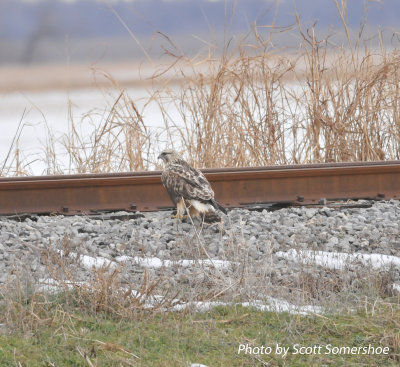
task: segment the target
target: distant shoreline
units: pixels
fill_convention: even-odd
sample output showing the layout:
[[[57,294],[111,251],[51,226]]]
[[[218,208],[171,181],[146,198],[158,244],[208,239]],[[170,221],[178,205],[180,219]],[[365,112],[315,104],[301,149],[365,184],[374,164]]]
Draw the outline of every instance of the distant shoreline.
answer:
[[[6,66],[0,67],[0,93],[8,93],[22,91],[35,91],[58,90],[80,89],[104,87],[112,84],[116,84],[122,87],[143,86],[149,86],[160,83],[160,81],[152,77],[159,70],[167,69],[168,64],[159,63],[153,66],[143,62],[135,61],[131,62],[115,63],[105,63],[97,65],[81,64],[66,65],[52,64],[25,66]],[[173,78],[168,82],[175,82]]]

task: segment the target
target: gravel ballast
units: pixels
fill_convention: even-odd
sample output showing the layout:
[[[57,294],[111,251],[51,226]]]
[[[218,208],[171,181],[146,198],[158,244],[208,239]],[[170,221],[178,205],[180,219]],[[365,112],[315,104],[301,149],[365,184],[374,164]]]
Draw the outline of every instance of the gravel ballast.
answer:
[[[400,201],[359,201],[354,203],[361,207],[339,208],[324,207],[318,208],[290,207],[274,211],[237,209],[230,210],[227,216],[223,216],[223,224],[202,225],[197,221],[193,223],[183,223],[174,218],[171,211],[140,213],[121,212],[94,216],[30,216],[19,222],[15,217],[0,217],[0,285],[9,282],[15,274],[24,275],[36,281],[51,277],[49,270],[50,253],[65,259],[71,264],[75,281],[83,281],[91,277],[93,265],[99,267],[109,265],[123,267],[123,278],[126,283],[134,284],[140,282],[145,271],[154,276],[162,275],[169,286],[191,283],[189,279],[202,277],[201,283],[206,285],[207,272],[217,269],[220,278],[225,274],[233,280],[246,267],[246,276],[253,279],[240,288],[247,291],[264,292],[268,286],[298,287],[311,279],[316,279],[333,289],[347,277],[350,282],[367,274],[386,277],[388,292],[390,287],[395,291],[400,279],[400,236]],[[331,253],[387,255],[385,264],[374,266],[370,257],[349,257],[346,264],[337,267],[313,261],[312,252],[319,254]],[[302,260],[295,257],[307,253]],[[262,287],[255,281],[262,279]],[[312,294],[317,299],[319,294]]]

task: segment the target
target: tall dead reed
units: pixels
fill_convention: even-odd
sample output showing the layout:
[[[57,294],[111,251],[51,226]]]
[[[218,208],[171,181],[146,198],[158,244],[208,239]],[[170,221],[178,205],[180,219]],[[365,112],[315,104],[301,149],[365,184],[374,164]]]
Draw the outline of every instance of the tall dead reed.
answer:
[[[179,114],[180,120],[179,125],[165,113],[164,118],[167,130],[173,132],[177,147],[183,151],[189,159],[201,166],[211,167],[222,166],[240,166],[382,160],[399,159],[399,146],[400,138],[398,126],[399,77],[398,68],[400,59],[397,51],[387,52],[380,37],[380,48],[375,50],[364,40],[362,30],[354,42],[349,38],[346,45],[334,46],[328,38],[318,39],[315,27],[303,30],[299,19],[297,26],[299,38],[300,51],[295,54],[271,52],[271,37],[262,37],[261,27],[255,26],[253,32],[231,52],[224,51],[220,58],[212,55],[196,64],[191,60],[177,71],[185,81],[179,88],[170,89],[166,91]],[[345,34],[349,33],[346,23],[343,23]],[[164,110],[164,104],[160,103],[160,109]]]
[[[361,26],[357,36],[353,36],[346,22],[347,17],[345,4],[334,0],[343,25],[338,42],[334,43],[335,35],[320,36],[315,25],[305,29],[297,15],[297,24],[287,29],[255,24],[252,30],[239,40],[229,40],[220,48],[211,44],[207,54],[188,57],[180,53],[171,40],[167,38],[170,49],[165,51],[171,58],[171,64],[163,69],[155,70],[153,78],[148,81],[148,99],[140,110],[125,88],[121,88],[111,75],[102,73],[116,93],[115,103],[104,111],[90,111],[77,122],[70,113],[68,132],[56,138],[49,130],[42,159],[46,174],[132,171],[159,168],[156,154],[166,146],[176,147],[190,161],[200,167],[253,166],[264,165],[383,160],[399,159],[400,134],[399,115],[400,55],[396,49],[388,50],[380,32],[373,38],[365,34],[366,24]],[[29,161],[24,157],[20,147],[14,144],[3,166],[2,175],[29,175]],[[278,48],[279,36],[288,33],[298,41],[296,49]],[[150,121],[148,112],[156,107],[161,115],[161,121]]]
[[[115,101],[108,112],[102,114],[88,113],[77,123],[70,112],[69,125],[69,131],[62,136],[62,143],[69,161],[67,170],[79,173],[88,173],[111,172],[146,170],[149,166],[147,158],[151,144],[150,137],[150,132],[144,121],[142,116],[135,103],[121,87],[108,75],[103,74],[111,83],[113,88],[119,91]]]

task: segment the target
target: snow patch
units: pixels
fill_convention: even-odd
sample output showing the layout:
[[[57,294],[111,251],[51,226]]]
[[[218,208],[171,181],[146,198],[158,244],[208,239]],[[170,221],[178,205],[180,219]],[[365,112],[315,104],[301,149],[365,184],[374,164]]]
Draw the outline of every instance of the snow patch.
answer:
[[[81,263],[86,269],[99,268],[110,266],[112,268],[114,268],[117,264],[113,261],[107,258],[99,256],[98,257],[94,257],[87,255],[82,255],[72,252],[68,253],[68,255],[69,259],[76,259],[80,261]],[[57,251],[60,255],[61,256],[65,256],[65,254],[63,250],[57,250]]]
[[[163,260],[159,258],[155,257],[137,257],[139,256],[132,257],[124,255],[115,258],[115,262],[122,263],[131,262],[147,268],[156,268],[177,266],[184,267],[192,267],[197,265],[201,266],[214,267],[220,269],[225,269],[230,267],[233,263],[229,261],[221,260],[201,259],[203,260],[189,260],[187,259],[174,261],[170,260]]]
[[[400,284],[394,283],[393,286],[393,290],[395,290],[395,291],[400,293]]]
[[[35,289],[39,292],[43,292],[49,294],[56,294],[63,290],[72,290],[75,286],[79,286],[85,284],[85,282],[60,281],[52,278],[47,278],[45,279],[41,278],[43,279],[39,279],[37,288]]]
[[[79,257],[83,266],[88,269],[92,269],[93,267],[97,268],[108,267],[106,266],[114,267],[116,266],[115,262],[109,259],[102,257],[94,257],[86,255],[82,255]]]
[[[212,267],[220,269],[225,269],[231,267],[234,263],[229,261],[209,259],[191,260],[186,259],[174,261],[166,259],[165,260],[155,257],[139,257],[137,256],[133,257],[125,255],[119,256],[115,258],[115,261],[101,256],[95,257],[87,255],[79,255],[76,253],[71,252],[67,256],[72,259],[79,259],[82,265],[87,269],[106,267],[115,268],[118,263],[126,263],[130,262],[146,268],[151,268],[156,269],[164,267],[173,267],[171,266],[188,267],[201,266]],[[58,253],[62,256],[64,256],[64,252],[58,249]]]
[[[257,300],[250,302],[245,302],[241,304],[244,307],[251,307],[256,309],[260,311],[275,312],[281,313],[283,312],[287,312],[291,314],[298,314],[302,315],[313,314],[323,314],[325,310],[321,307],[312,305],[299,306],[299,305],[292,304],[285,300],[271,297],[267,297],[268,304],[263,303],[263,301]]]
[[[191,309],[197,312],[205,312],[219,306],[228,306],[232,305],[241,306],[247,308],[252,308],[264,312],[276,312],[278,313],[287,312],[291,314],[307,315],[312,314],[323,314],[324,310],[322,307],[310,305],[301,306],[289,303],[288,301],[271,297],[267,297],[264,301],[260,300],[239,303],[216,301],[197,301],[181,303],[179,299],[174,299],[169,302],[172,306],[172,307],[165,308],[165,311],[172,311],[176,312]],[[36,290],[52,294],[57,293],[66,289],[73,289],[74,286],[88,284],[87,282],[75,282],[61,281],[50,278],[46,279],[40,279],[38,289]],[[143,305],[144,308],[151,309],[163,303],[164,297],[160,295],[153,295],[148,297]],[[143,296],[138,290],[132,290],[132,295],[139,298]],[[126,292],[127,288],[122,290]]]
[[[175,305],[172,309],[174,311],[180,311],[191,308],[199,312],[204,312],[219,306],[227,306],[232,305],[241,306],[247,308],[253,308],[259,311],[268,312],[275,312],[279,313],[286,312],[293,314],[307,315],[310,314],[322,314],[326,311],[321,307],[310,305],[301,306],[289,303],[288,301],[271,297],[267,297],[264,301],[260,300],[256,300],[248,302],[236,303],[215,301],[213,302],[189,302]]]
[[[286,252],[280,251],[276,253],[276,256],[305,264],[314,263],[321,266],[332,269],[343,269],[356,262],[360,262],[364,265],[371,266],[376,269],[394,266],[400,267],[400,258],[395,256],[376,254],[360,254],[356,253],[352,254],[348,253],[331,252],[321,251],[299,250],[292,249]]]

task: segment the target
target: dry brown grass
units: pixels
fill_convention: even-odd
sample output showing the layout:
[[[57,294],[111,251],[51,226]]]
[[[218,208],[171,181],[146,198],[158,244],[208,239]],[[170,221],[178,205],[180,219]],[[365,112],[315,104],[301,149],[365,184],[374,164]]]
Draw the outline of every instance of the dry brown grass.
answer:
[[[134,103],[122,90],[107,116],[102,116],[102,123],[99,125],[94,122],[92,124],[93,128],[89,135],[82,135],[77,124],[70,118],[70,130],[63,138],[62,142],[69,159],[69,167],[74,167],[74,171],[79,173],[115,172],[144,170],[148,168],[147,158],[151,144],[149,131]],[[94,117],[88,115],[83,118],[86,123]],[[54,154],[52,162],[56,161],[56,154]],[[57,149],[53,147],[53,152]]]
[[[188,160],[200,167],[248,166],[348,161],[365,161],[399,159],[400,132],[399,123],[400,77],[399,70],[400,56],[397,50],[386,50],[380,32],[376,36],[380,47],[376,49],[362,26],[355,39],[346,25],[346,9],[335,0],[342,22],[346,43],[337,45],[330,41],[330,36],[319,38],[315,26],[304,30],[299,18],[297,25],[287,29],[255,25],[248,35],[235,43],[231,40],[221,49],[211,46],[207,55],[190,58],[180,54],[178,48],[167,38],[170,49],[166,51],[171,58],[171,64],[159,68],[147,82],[153,83],[148,100],[141,111],[126,91],[109,75],[105,75],[109,88],[117,91],[115,102],[107,114],[96,115],[92,110],[78,122],[70,118],[70,131],[58,139],[49,132],[43,160],[46,167],[45,173],[104,172],[143,170],[158,168],[157,153],[166,146],[172,146],[181,151]],[[3,175],[18,175],[29,174],[29,161],[15,144],[13,148],[14,160],[9,159],[2,171]],[[277,33],[290,32],[298,38],[299,46],[296,50],[278,49],[273,44]],[[155,103],[162,115],[163,132],[153,128],[154,121],[148,121],[147,112]],[[61,150],[55,146],[62,140],[62,155],[66,155],[68,163],[59,156]],[[91,134],[81,132],[80,126],[91,126]]]
[[[393,276],[396,269],[376,271],[361,267],[352,271],[324,269],[314,263],[299,265],[287,263],[283,272],[281,264],[277,263],[271,250],[258,260],[253,259],[254,244],[247,243],[239,234],[244,229],[234,225],[227,232],[219,259],[231,262],[231,266],[225,269],[201,264],[201,260],[208,259],[206,252],[202,251],[208,245],[202,233],[177,237],[175,245],[182,255],[176,260],[191,259],[200,262],[187,271],[167,269],[145,269],[136,263],[133,270],[116,263],[85,269],[80,246],[73,245],[68,238],[41,251],[41,260],[47,267],[42,279],[36,279],[25,264],[15,265],[9,272],[7,282],[0,287],[0,325],[5,325],[8,331],[20,331],[29,335],[42,326],[51,326],[61,319],[71,317],[76,313],[100,319],[106,318],[131,321],[147,319],[179,309],[191,315],[197,302],[223,302],[234,305],[244,302],[257,302],[274,307],[273,299],[285,301],[297,306],[310,305],[321,306],[326,315],[341,313],[345,314],[372,308],[378,309],[384,305],[399,305],[399,295],[393,291]],[[138,251],[132,249],[133,255]],[[293,314],[294,319],[299,315]]]
[[[350,42],[346,47],[332,47],[327,39],[318,40],[314,29],[303,30],[298,24],[303,50],[296,57],[283,55],[277,56],[269,53],[269,39],[264,40],[259,34],[257,26],[253,33],[255,41],[250,47],[239,46],[237,50],[216,59],[211,57],[203,61],[207,71],[193,70],[192,75],[185,75],[186,83],[178,91],[170,90],[170,97],[180,114],[183,126],[177,126],[165,113],[164,118],[168,131],[173,131],[178,138],[176,146],[182,149],[190,160],[206,167],[285,164],[399,159],[398,103],[399,97],[399,54],[395,51],[388,53],[382,48],[376,52],[361,46],[361,38],[354,47]]]

